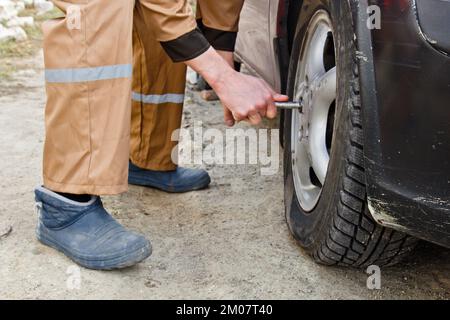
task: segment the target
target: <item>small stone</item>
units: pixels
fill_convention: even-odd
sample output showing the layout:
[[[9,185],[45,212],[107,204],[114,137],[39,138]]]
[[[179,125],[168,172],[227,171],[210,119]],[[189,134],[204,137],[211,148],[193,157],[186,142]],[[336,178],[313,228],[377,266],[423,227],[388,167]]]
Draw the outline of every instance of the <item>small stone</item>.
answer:
[[[0,239],[2,239],[8,237],[12,232],[13,231],[13,227],[10,225],[6,225],[8,226],[0,226]]]
[[[21,11],[25,9],[25,5],[24,1],[15,1],[14,4],[14,6],[17,11]]]
[[[0,3],[0,21],[3,20],[8,20],[12,18],[13,17],[17,16],[18,12],[18,11],[15,6],[15,3],[11,1],[7,0],[1,0]]]
[[[37,247],[36,247],[32,249],[31,252],[33,255],[38,255],[42,254],[42,251]]]
[[[15,76],[20,77],[30,77],[36,75],[36,71],[32,69],[26,69],[24,70],[20,70],[14,73]]]
[[[186,74],[186,78],[188,83],[192,85],[196,85],[197,84],[199,80],[199,76],[196,72],[189,68]]]
[[[11,30],[13,34],[14,39],[17,41],[23,41],[27,40],[28,37],[26,33],[21,27],[17,26],[18,27],[13,27],[8,29]]]
[[[157,280],[151,279],[146,279],[148,280],[144,283],[146,287],[151,288],[155,288],[160,286],[161,284],[161,282]]]
[[[34,2],[34,0],[22,0],[26,7],[30,7],[33,6]]]
[[[54,7],[53,3],[49,1],[43,0],[34,0],[34,5],[35,9],[37,9],[39,15],[45,14],[46,12],[51,11]]]
[[[12,31],[10,29],[6,28],[1,24],[0,25],[0,42],[5,41],[11,40],[14,39]]]
[[[15,27],[19,26],[20,27],[29,26],[33,26],[34,24],[34,18],[32,17],[13,17],[7,22],[6,26],[9,27]]]

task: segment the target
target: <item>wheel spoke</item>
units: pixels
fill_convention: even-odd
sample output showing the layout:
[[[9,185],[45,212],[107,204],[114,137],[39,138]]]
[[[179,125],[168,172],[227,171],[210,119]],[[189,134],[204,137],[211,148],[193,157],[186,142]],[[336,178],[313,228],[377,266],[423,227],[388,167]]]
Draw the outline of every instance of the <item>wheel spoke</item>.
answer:
[[[316,134],[311,133],[310,139],[309,150],[311,155],[312,163],[312,167],[317,177],[323,186],[325,179],[327,172],[329,161],[329,156],[328,151],[326,147],[325,140],[325,134],[322,134],[321,129],[312,131],[318,133]],[[326,127],[326,121],[325,124]]]
[[[306,94],[308,91],[308,83],[305,81],[302,82],[296,85],[297,87],[297,89],[294,93],[294,101],[299,101],[304,100],[304,98]]]
[[[310,80],[315,78],[320,75],[325,73],[325,68],[323,58],[324,49],[326,42],[328,34],[330,30],[326,25],[322,25],[317,26],[317,29],[311,40],[311,44],[308,50],[307,57],[306,70],[306,74]]]
[[[332,103],[336,97],[336,68],[333,68],[324,75],[314,81],[313,96],[313,107],[311,115],[309,142],[309,150],[312,162],[312,166],[317,177],[323,186],[328,169],[329,159],[328,150],[326,144],[326,136],[328,116],[329,110]]]
[[[313,98],[319,98],[320,100],[329,101],[330,103],[335,99],[336,95],[336,88],[337,90],[336,83],[337,79],[336,78],[336,67],[334,67],[321,76],[316,78],[311,85],[311,89],[313,92]]]
[[[311,191],[318,188],[311,181],[309,173],[310,167],[311,166],[310,161],[308,157],[308,145],[304,141],[300,141],[297,143],[296,150],[294,156],[297,168],[296,172],[298,176],[298,180],[300,188],[305,191]]]

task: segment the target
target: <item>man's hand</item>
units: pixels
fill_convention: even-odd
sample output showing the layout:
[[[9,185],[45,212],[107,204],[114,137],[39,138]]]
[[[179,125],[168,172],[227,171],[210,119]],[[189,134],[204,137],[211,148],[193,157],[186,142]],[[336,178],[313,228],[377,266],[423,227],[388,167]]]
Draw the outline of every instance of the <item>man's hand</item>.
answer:
[[[210,49],[195,59],[187,61],[186,64],[203,76],[219,96],[224,106],[225,120],[226,124],[230,126],[234,125],[235,121],[248,121],[255,126],[261,122],[262,117],[275,118],[277,113],[276,107],[274,102],[279,101],[287,101],[289,97],[275,93],[267,83],[260,79],[237,72],[221,57],[217,53],[214,49]]]
[[[260,123],[263,117],[274,119],[278,113],[274,101],[287,101],[288,97],[275,93],[265,81],[254,77],[242,74],[238,72],[233,71],[227,74],[224,74],[216,84],[214,88],[224,106],[224,113],[226,125],[233,126],[236,121],[248,121],[255,126]]]

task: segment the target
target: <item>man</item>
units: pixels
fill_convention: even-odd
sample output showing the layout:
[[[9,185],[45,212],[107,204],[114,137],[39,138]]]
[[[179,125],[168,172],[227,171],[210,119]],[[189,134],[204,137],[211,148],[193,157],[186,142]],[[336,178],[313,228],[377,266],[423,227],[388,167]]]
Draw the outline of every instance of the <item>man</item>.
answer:
[[[253,124],[259,123],[262,117],[274,118],[277,114],[274,102],[288,99],[277,94],[263,81],[237,72],[231,67],[232,56],[229,39],[235,36],[241,1],[199,1],[201,19],[199,24],[205,35],[199,30],[186,0],[169,1],[161,0],[123,0],[119,1],[99,0],[53,0],[66,14],[65,18],[47,22],[44,26],[44,48],[46,71],[47,104],[46,109],[46,138],[44,152],[44,186],[36,188],[35,193],[39,216],[37,236],[41,242],[62,252],[81,265],[93,269],[114,269],[134,265],[151,255],[151,243],[142,236],[127,230],[111,217],[103,207],[99,196],[118,194],[128,190],[128,170],[130,183],[179,192],[201,188],[209,183],[209,176],[203,171],[176,168],[167,154],[174,147],[170,139],[172,131],[180,126],[186,64],[201,74],[216,92],[223,103],[226,123],[231,126],[237,121],[246,120]],[[221,56],[210,44],[205,36],[221,51]],[[209,21],[210,16],[216,16],[215,20]]]

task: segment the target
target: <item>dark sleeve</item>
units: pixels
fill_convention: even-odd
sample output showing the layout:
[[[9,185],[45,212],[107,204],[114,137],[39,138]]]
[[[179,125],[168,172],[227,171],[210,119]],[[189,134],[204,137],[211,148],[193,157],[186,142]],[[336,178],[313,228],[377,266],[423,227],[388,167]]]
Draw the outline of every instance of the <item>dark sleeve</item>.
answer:
[[[200,29],[197,28],[173,40],[160,42],[163,48],[169,56],[174,62],[182,62],[193,59],[197,57],[208,50],[211,45],[202,33]]]
[[[199,28],[202,32],[209,43],[217,50],[227,51],[234,52],[237,36],[237,32],[231,31],[225,31],[208,27],[204,25],[201,19],[197,19],[197,24]]]

